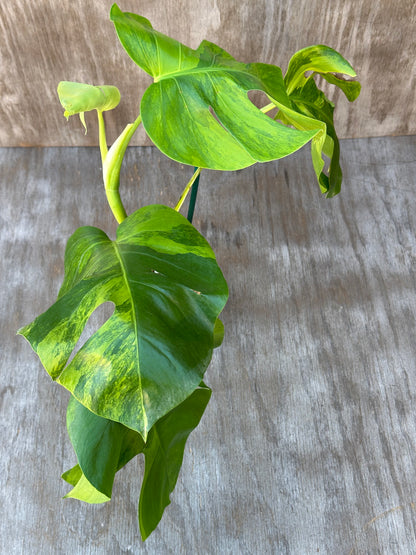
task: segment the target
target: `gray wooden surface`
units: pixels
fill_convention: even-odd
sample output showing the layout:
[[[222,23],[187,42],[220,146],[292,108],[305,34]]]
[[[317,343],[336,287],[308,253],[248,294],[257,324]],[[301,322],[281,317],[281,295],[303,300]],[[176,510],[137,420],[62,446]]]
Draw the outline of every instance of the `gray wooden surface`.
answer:
[[[312,44],[326,44],[339,50],[354,66],[363,84],[362,96],[351,106],[339,92],[334,95],[337,105],[337,124],[341,137],[357,137],[416,134],[416,74],[415,63],[416,41],[416,3],[412,0],[185,0],[118,0],[121,9],[138,13],[149,18],[155,28],[195,48],[204,38],[216,42],[241,61],[274,63],[285,70],[292,54],[299,49]],[[142,94],[151,81],[127,56],[120,45],[108,16],[113,0],[15,0],[0,2],[0,93],[0,146],[42,145],[47,146],[76,146],[98,144],[94,114],[87,117],[91,131],[85,136],[77,118],[71,118],[67,126],[56,93],[58,81],[68,80],[99,84],[113,84],[120,88],[123,100],[116,111],[108,116],[109,135],[112,142],[125,126],[136,118]],[[149,144],[143,131],[138,131],[133,144]],[[79,132],[68,132],[68,126]]]
[[[307,147],[290,158],[232,173],[203,172],[194,223],[211,242],[230,287],[230,299],[223,316],[227,334],[205,377],[214,393],[203,420],[186,447],[183,471],[159,529],[143,545],[139,539],[136,510],[143,468],[140,458],[127,465],[116,479],[112,502],[99,507],[61,499],[68,489],[58,476],[76,461],[65,430],[66,392],[51,381],[26,342],[14,332],[52,304],[63,275],[63,250],[69,234],[78,226],[92,223],[114,234],[115,226],[102,192],[97,148],[0,149],[0,297],[1,377],[0,552],[10,554],[270,554],[411,554],[416,552],[416,274],[416,137],[343,140],[342,155],[345,177],[342,195],[330,201],[321,198],[314,177]],[[174,164],[150,147],[128,149],[121,190],[130,210],[148,202],[175,203],[192,169]]]

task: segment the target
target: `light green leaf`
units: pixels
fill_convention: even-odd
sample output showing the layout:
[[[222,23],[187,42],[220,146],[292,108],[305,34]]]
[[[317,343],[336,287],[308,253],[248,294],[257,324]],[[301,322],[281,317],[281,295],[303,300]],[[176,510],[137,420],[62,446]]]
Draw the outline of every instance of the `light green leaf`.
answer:
[[[60,101],[65,110],[64,115],[67,119],[72,115],[79,114],[81,121],[86,130],[85,118],[84,113],[91,110],[106,111],[113,109],[120,103],[120,94],[118,89],[114,86],[102,85],[104,86],[96,86],[74,82],[63,81],[59,83],[57,91],[59,96]]]
[[[361,86],[357,81],[348,81],[332,73],[343,73],[349,76],[355,76],[355,72],[349,63],[336,51],[323,45],[317,45],[300,50],[291,58],[285,80],[292,108],[279,104],[280,112],[275,116],[285,122],[293,125],[299,129],[310,129],[317,128],[321,130],[312,138],[311,149],[313,166],[322,192],[331,198],[340,192],[342,178],[342,173],[339,161],[340,152],[338,139],[334,125],[334,105],[317,86],[314,80],[314,75],[320,75],[330,83],[339,87],[351,102],[358,97]],[[326,174],[324,170],[325,164],[323,154],[328,157],[330,162]],[[313,72],[306,77],[305,72]]]
[[[110,498],[95,488],[87,479],[78,464],[71,469],[63,474],[62,478],[73,486],[73,489],[64,496],[64,498],[72,498],[92,504],[98,504],[106,502],[110,500]]]
[[[145,461],[145,470],[139,504],[139,522],[142,539],[145,540],[156,527],[162,517],[165,508],[171,502],[169,497],[176,484],[182,463],[185,445],[189,435],[198,425],[211,396],[211,389],[202,384],[197,390],[180,405],[155,424],[149,433],[148,440],[144,449]]]
[[[93,110],[106,111],[113,109],[120,103],[120,94],[118,89],[114,86],[102,85],[104,86],[96,86],[74,82],[63,81],[59,83],[57,91],[59,96],[60,101],[65,110],[65,118],[75,114]]]
[[[193,50],[153,29],[149,21],[141,16],[123,12],[114,4],[110,12],[119,38],[132,60],[153,77],[155,82],[146,90],[141,102],[141,114],[145,130],[158,148],[168,156],[180,162],[198,167],[222,170],[236,170],[252,165],[257,161],[264,162],[284,157],[299,149],[315,135],[317,131],[292,129],[272,120],[253,105],[246,94],[251,90],[261,90],[284,105],[290,106],[280,68],[266,64],[246,64],[237,62],[226,52],[210,42],[203,41],[197,50]]]
[[[289,62],[288,69],[284,79],[289,95],[296,88],[304,85],[306,80],[305,72],[311,71],[316,73],[323,74],[339,73],[353,77],[355,77],[356,73],[348,61],[339,54],[336,50],[324,45],[313,45],[300,50],[293,55]]]
[[[121,223],[117,232],[117,240],[111,241],[102,230],[92,227],[84,227],[77,230],[68,242],[65,258],[65,277],[57,302],[31,324],[19,330],[28,340],[52,378],[68,389],[76,399],[95,414],[123,424],[141,434],[144,439],[153,424],[190,395],[198,385],[211,359],[214,342],[214,325],[228,297],[227,286],[209,244],[182,215],[165,206],[155,205],[141,208]],[[115,311],[106,323],[79,349],[69,364],[68,360],[91,313],[101,304],[108,301],[114,302]]]

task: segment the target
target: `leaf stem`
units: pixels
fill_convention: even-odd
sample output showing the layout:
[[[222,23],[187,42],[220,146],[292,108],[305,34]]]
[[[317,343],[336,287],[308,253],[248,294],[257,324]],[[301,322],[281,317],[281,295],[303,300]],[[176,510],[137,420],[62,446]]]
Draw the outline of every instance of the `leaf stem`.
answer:
[[[261,108],[260,109],[261,112],[266,113],[274,108],[276,108],[276,104],[272,103],[269,104]]]
[[[176,206],[175,207],[175,211],[179,212],[180,208],[182,207],[183,203],[193,184],[199,175],[201,171],[201,167],[198,167],[195,171],[192,177],[187,184]]]
[[[98,110],[97,111],[98,120],[99,128],[99,143],[102,161],[104,164],[104,161],[107,155],[108,149],[106,140],[106,136],[104,119],[102,111]]]
[[[100,127],[100,146],[103,168],[103,178],[107,200],[117,222],[120,223],[127,217],[127,214],[121,200],[119,192],[120,178],[120,172],[122,163],[126,149],[134,133],[142,120],[140,113],[133,124],[128,124],[107,152],[105,140],[105,130],[101,134],[101,129],[104,129],[104,121]],[[105,148],[101,145],[104,144]]]
[[[198,190],[199,182],[199,175],[194,182],[191,189],[191,194],[189,202],[187,218],[190,223],[192,223],[195,207]],[[195,171],[198,168],[194,168]]]

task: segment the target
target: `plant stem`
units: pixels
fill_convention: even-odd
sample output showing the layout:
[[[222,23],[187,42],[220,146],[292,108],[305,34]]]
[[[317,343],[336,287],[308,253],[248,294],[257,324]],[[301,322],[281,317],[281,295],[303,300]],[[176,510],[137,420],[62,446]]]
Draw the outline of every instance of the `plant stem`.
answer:
[[[198,191],[199,181],[199,177],[201,176],[198,176],[192,186],[191,190],[191,194],[189,202],[187,218],[190,223],[192,223],[194,212],[196,201]],[[193,169],[196,171],[197,167]]]
[[[181,208],[186,197],[194,182],[199,175],[202,169],[198,167],[190,180],[187,184],[175,208],[175,209],[178,213],[180,209]]]
[[[271,103],[259,109],[264,113],[268,113],[266,112],[273,110],[271,109],[276,108],[276,105],[273,103]]]
[[[106,136],[104,119],[102,111],[98,110],[97,111],[98,120],[99,128],[99,143],[102,161],[104,164],[104,161],[107,155],[108,149],[106,140]]]

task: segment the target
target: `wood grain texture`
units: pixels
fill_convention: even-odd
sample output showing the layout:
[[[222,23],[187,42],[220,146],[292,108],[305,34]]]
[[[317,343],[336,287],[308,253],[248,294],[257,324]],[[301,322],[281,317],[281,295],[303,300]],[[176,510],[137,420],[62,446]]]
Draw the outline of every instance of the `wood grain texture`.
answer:
[[[278,0],[243,1],[227,0],[125,0],[119,3],[122,10],[138,12],[149,18],[156,28],[195,48],[203,38],[216,42],[241,61],[260,61],[279,65],[285,70],[291,55],[299,49],[311,44],[322,43],[337,49],[353,64],[363,84],[362,96],[351,106],[340,93],[327,88],[338,105],[336,120],[341,137],[360,137],[416,133],[416,61],[416,4],[412,0],[382,1],[364,0]],[[89,133],[85,136],[77,118],[71,118],[67,125],[55,91],[59,80],[71,80],[99,84],[113,84],[119,87],[123,100],[116,111],[108,114],[108,137],[112,142],[126,124],[134,120],[139,110],[141,96],[151,81],[127,56],[120,45],[108,16],[112,0],[63,0],[59,3],[53,0],[16,0],[0,3],[1,106],[0,146],[41,145],[97,145],[95,114],[89,114]],[[141,129],[132,144],[151,144]]]
[[[52,304],[62,279],[64,246],[69,235],[80,225],[96,225],[114,235],[115,227],[102,190],[97,148],[0,149],[0,325],[2,372],[0,396],[2,450],[0,457],[0,542],[4,553],[171,554],[276,554],[413,554],[416,543],[416,411],[416,217],[415,213],[416,137],[344,140],[341,146],[345,178],[342,195],[328,202],[319,195],[307,148],[287,159],[228,174],[205,171],[202,176],[194,223],[211,243],[230,286],[230,300],[223,315],[227,335],[205,376],[213,391],[212,399],[198,429],[191,435],[178,484],[159,528],[143,545],[139,539],[136,514],[143,466],[139,458],[119,472],[111,503],[96,507],[61,498],[68,489],[58,475],[76,462],[65,429],[66,392],[51,381],[26,342],[14,332]],[[149,202],[174,205],[191,170],[173,163],[152,148],[129,148],[122,177],[122,193],[129,211]]]

